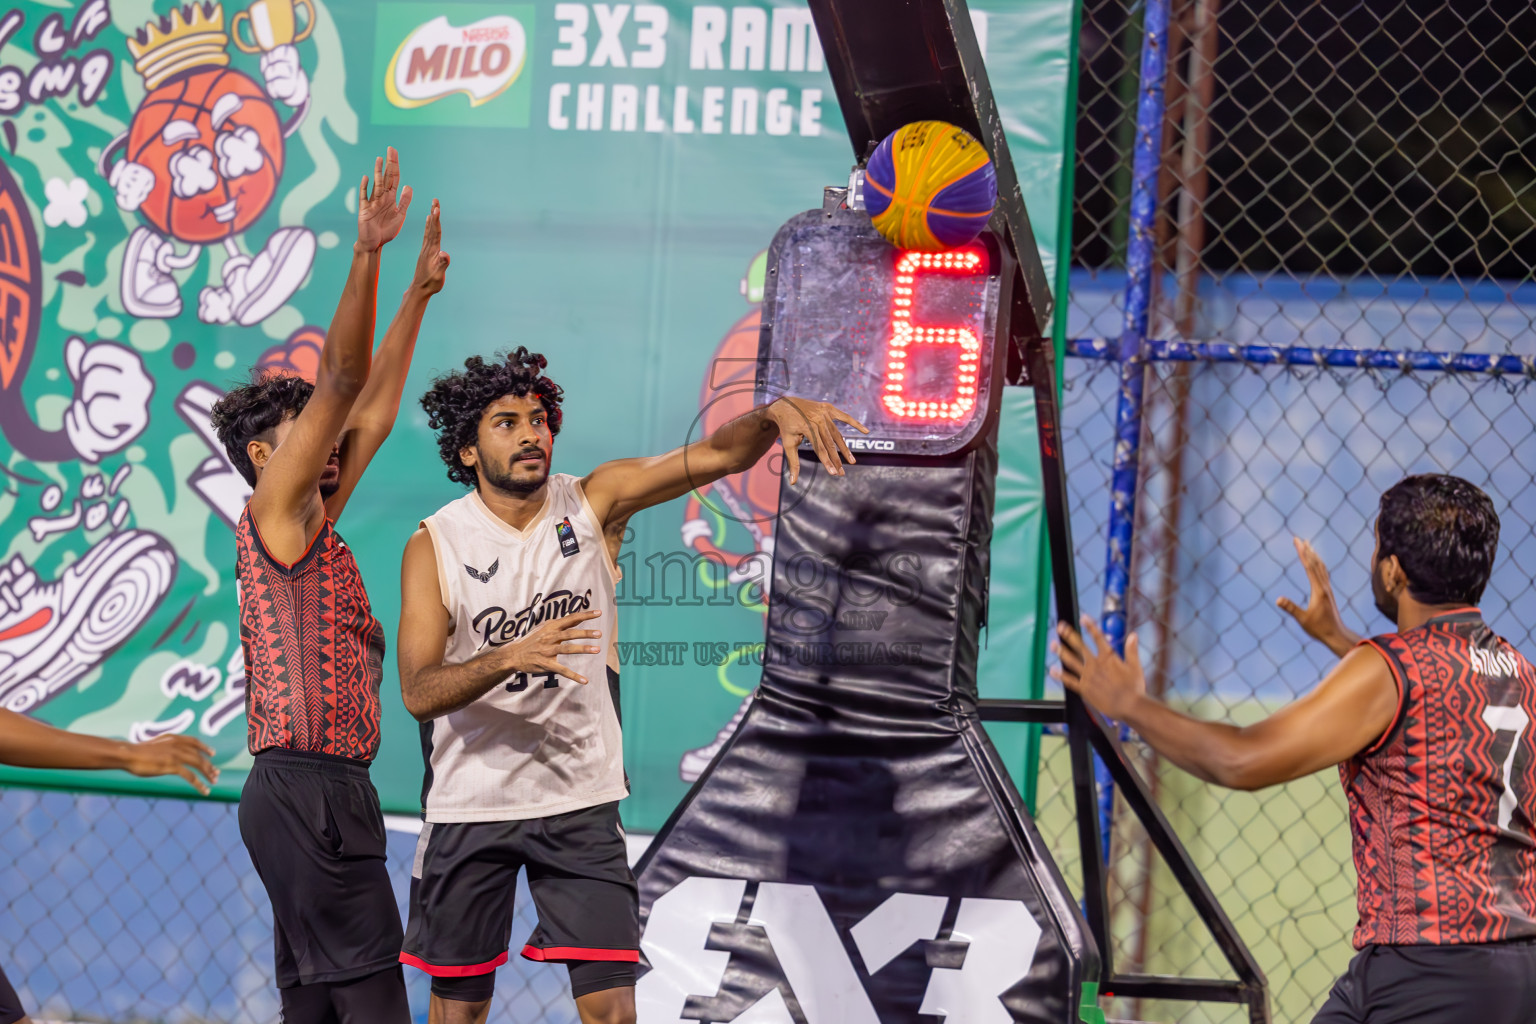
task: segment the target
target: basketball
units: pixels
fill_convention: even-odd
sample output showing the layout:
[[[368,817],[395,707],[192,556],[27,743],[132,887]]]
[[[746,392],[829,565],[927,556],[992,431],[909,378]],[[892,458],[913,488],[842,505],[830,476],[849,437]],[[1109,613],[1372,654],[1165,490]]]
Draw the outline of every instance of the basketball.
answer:
[[[148,93],[132,117],[126,158],[155,172],[155,185],[139,211],[161,232],[185,242],[205,244],[241,233],[263,214],[274,194],[285,161],[281,121],[269,98],[255,81],[237,70],[213,66],[170,78]],[[173,165],[173,158],[186,152],[193,163]]]
[[[897,247],[910,250],[935,251],[954,248],[972,241],[984,227],[996,204],[996,180],[993,165],[981,143],[966,131],[943,121],[921,121],[908,124],[885,137],[867,163],[864,202],[876,229]]]

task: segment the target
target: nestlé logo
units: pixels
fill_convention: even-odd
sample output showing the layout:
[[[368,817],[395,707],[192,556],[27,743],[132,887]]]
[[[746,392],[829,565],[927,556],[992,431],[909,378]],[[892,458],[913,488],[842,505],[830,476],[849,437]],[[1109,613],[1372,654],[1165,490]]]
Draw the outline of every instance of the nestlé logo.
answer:
[[[420,107],[461,92],[475,108],[499,96],[520,76],[527,53],[527,39],[524,27],[515,17],[494,14],[462,27],[452,25],[447,16],[439,16],[413,29],[395,51],[386,71],[384,86],[390,104],[403,109]]]

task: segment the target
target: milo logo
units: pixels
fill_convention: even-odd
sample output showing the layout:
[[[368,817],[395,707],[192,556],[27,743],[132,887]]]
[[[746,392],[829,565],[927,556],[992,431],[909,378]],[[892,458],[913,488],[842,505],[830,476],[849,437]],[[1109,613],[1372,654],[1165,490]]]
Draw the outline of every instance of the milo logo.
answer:
[[[530,91],[526,80],[519,81],[525,68],[533,14],[531,6],[499,8],[476,4],[380,4],[376,57],[377,77],[373,115],[374,123],[450,124],[468,126],[527,126]]]

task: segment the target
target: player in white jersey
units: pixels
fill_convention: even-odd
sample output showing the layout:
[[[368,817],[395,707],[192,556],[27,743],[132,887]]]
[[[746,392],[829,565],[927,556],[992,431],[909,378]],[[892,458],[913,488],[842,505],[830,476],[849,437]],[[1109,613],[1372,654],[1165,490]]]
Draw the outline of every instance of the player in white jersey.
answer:
[[[474,489],[424,521],[405,549],[398,654],[405,705],[423,724],[425,822],[416,853],[403,960],[432,974],[431,1024],[485,1021],[497,968],[507,959],[517,872],[525,866],[540,922],[522,953],[530,960],[564,962],[583,1024],[632,1024],[639,937],[637,895],[616,803],[628,794],[619,724],[615,589],[621,575],[616,560],[630,515],[752,466],[780,440],[793,482],[799,474],[797,447],[807,441],[833,476],[854,461],[836,423],[867,429],[830,404],[785,398],[729,422],[707,438],[663,455],[605,462],[583,478],[550,472],[554,436],[560,431],[562,390],[544,374],[545,357],[521,349],[488,362],[472,356],[463,370],[437,379],[422,400],[451,479]]]

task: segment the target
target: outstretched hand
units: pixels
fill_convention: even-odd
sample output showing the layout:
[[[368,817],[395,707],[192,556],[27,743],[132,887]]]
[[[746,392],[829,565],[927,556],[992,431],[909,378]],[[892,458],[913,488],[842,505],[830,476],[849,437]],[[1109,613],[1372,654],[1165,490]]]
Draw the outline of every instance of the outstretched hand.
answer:
[[[1092,618],[1085,615],[1081,620],[1094,642],[1091,650],[1082,635],[1064,622],[1057,625],[1058,641],[1052,641],[1051,650],[1060,656],[1060,665],[1050,670],[1050,675],[1081,696],[1086,702],[1111,719],[1123,720],[1131,706],[1146,693],[1146,683],[1139,657],[1139,641],[1134,633],[1126,640],[1126,658],[1121,658]]]
[[[778,428],[789,470],[791,486],[798,481],[799,469],[798,449],[802,440],[809,441],[821,463],[832,476],[844,476],[843,462],[852,463],[856,462],[836,424],[845,423],[867,435],[870,429],[846,413],[828,403],[800,398],[786,397],[777,400],[766,408],[766,415]]]
[[[1288,597],[1277,598],[1277,606],[1294,618],[1307,634],[1325,644],[1338,656],[1342,657],[1360,640],[1359,636],[1345,626],[1338,608],[1327,567],[1309,542],[1294,538],[1294,544],[1310,583],[1310,591],[1307,603],[1304,609]]]
[[[438,200],[434,199],[425,224],[423,242],[416,267],[413,286],[429,295],[435,294],[442,289],[450,262],[449,254],[441,250],[441,233],[440,208]]]
[[[217,781],[219,773],[211,764],[212,749],[194,738],[182,735],[165,735],[148,741],[129,745],[125,768],[133,774],[141,777],[179,775],[205,797],[209,792],[209,784]]]
[[[397,236],[402,227],[411,201],[412,191],[409,186],[399,187],[398,151],[388,146],[386,158],[376,158],[371,193],[369,177],[363,176],[358,199],[358,244],[368,251],[375,251]]]
[[[524,637],[508,645],[508,660],[511,670],[532,675],[559,675],[585,686],[588,680],[558,659],[562,655],[602,653],[600,647],[577,642],[599,638],[602,634],[597,630],[577,628],[578,624],[599,617],[602,612],[595,610],[585,610],[543,623]]]

